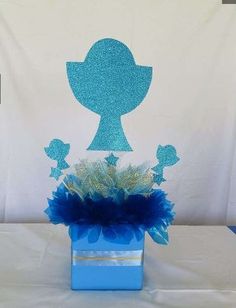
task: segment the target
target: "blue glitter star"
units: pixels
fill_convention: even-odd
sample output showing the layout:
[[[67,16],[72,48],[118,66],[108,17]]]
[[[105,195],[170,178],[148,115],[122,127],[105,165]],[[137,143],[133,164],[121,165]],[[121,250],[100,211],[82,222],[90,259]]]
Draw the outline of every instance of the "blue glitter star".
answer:
[[[107,157],[105,157],[106,162],[107,160],[108,165],[115,166],[116,166],[117,160],[118,162],[119,157],[114,156],[114,154],[112,153]]]
[[[52,177],[56,179],[57,181],[62,174],[63,174],[60,169],[56,168],[53,168],[52,166],[51,171],[50,177]]]
[[[154,181],[159,187],[161,184],[161,183],[166,181],[166,179],[164,179],[162,174],[155,174],[157,173],[153,174]]]

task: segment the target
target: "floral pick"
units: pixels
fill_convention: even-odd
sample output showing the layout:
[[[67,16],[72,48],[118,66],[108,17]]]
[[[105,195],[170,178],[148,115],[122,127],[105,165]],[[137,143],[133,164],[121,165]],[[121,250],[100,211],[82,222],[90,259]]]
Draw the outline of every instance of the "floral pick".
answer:
[[[175,164],[179,161],[179,157],[177,155],[175,147],[171,145],[164,145],[166,146],[159,145],[157,149],[156,156],[159,162],[156,166],[151,169],[155,172],[154,175],[154,181],[159,185],[166,180],[163,176],[163,172],[165,167],[171,166]]]
[[[69,164],[65,161],[65,157],[68,155],[70,148],[70,144],[66,144],[62,141],[59,139],[54,139],[50,142],[49,146],[44,148],[46,155],[53,160],[57,161],[57,165],[56,168],[51,168],[51,172],[50,177],[54,177],[57,181],[62,173],[61,170],[68,168],[69,168]]]

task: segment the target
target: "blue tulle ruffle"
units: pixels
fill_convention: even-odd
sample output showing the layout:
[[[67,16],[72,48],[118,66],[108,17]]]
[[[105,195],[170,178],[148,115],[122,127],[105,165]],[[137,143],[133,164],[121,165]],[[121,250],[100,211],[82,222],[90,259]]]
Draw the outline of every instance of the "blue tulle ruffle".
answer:
[[[99,195],[93,196],[88,195],[82,200],[79,195],[68,190],[63,183],[62,183],[53,194],[53,198],[48,200],[48,207],[45,211],[52,223],[57,224],[62,223],[68,226],[79,225],[78,232],[71,232],[71,228],[69,228],[69,233],[72,239],[75,240],[87,236],[89,242],[96,242],[101,234],[102,234],[107,241],[129,243],[133,237],[140,239],[143,230],[148,232],[154,241],[161,244],[168,244],[168,237],[167,228],[173,221],[175,214],[172,210],[173,204],[166,199],[166,193],[159,189],[154,189],[151,194],[146,196],[141,194],[131,195],[125,198],[125,193],[121,191],[118,192],[119,196],[119,202],[110,197],[105,198]]]

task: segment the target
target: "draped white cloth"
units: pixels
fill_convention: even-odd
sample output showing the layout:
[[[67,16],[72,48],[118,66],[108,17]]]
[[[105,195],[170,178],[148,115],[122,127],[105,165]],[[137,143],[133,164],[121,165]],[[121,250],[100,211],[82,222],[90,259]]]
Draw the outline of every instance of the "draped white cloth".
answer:
[[[123,124],[126,135],[134,152],[120,154],[122,164],[148,162],[153,166],[156,162],[155,153],[158,144],[172,144],[176,147],[181,160],[176,166],[166,169],[165,174],[167,181],[162,186],[176,204],[176,223],[197,224],[236,224],[236,107],[235,96],[236,74],[236,5],[222,5],[220,0],[179,0],[171,1],[155,0],[139,1],[135,0],[117,1],[104,0],[94,1],[0,0],[0,70],[2,78],[2,103],[0,107],[1,120],[0,137],[0,221],[12,222],[17,221],[47,221],[43,211],[47,204],[46,199],[56,184],[54,180],[48,176],[54,163],[45,156],[43,149],[53,137],[71,143],[70,164],[82,158],[94,159],[108,154],[85,151],[96,132],[99,118],[76,101],[68,84],[65,68],[66,61],[83,61],[88,50],[95,41],[107,37],[115,38],[125,43],[132,51],[137,64],[153,66],[153,80],[148,94],[144,101],[137,109],[123,117]]]
[[[174,226],[170,228],[170,237],[171,241],[169,246],[160,246],[156,244],[147,235],[145,240],[144,265],[144,285],[142,291],[70,291],[70,241],[65,227],[46,224],[0,224],[0,244],[1,248],[0,261],[0,307],[4,308],[61,307],[106,308],[110,307],[121,308],[127,307],[154,308],[234,308],[236,300],[236,269],[235,264],[236,242],[236,235],[225,226]]]

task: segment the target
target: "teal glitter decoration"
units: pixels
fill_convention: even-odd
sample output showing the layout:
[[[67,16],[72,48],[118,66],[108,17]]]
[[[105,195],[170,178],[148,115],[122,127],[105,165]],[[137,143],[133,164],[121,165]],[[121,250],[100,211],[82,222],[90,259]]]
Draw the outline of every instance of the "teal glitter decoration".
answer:
[[[174,146],[170,145],[163,146],[159,145],[157,149],[156,156],[159,162],[156,166],[151,169],[155,172],[154,175],[154,181],[159,185],[161,185],[162,182],[166,181],[163,176],[164,168],[175,164],[180,160],[177,154],[176,150]]]
[[[67,62],[67,72],[69,83],[75,97],[82,105],[101,116],[99,126],[96,135],[87,150],[112,151],[132,151],[123,130],[121,120],[121,116],[132,111],[142,102],[148,91],[151,82],[152,74],[152,67],[136,65],[132,54],[128,47],[119,41],[110,38],[106,38],[98,41],[92,46],[87,55],[84,62]]]
[[[119,160],[119,157],[117,157],[112,153],[107,157],[105,157],[106,162],[107,160],[108,165],[115,166],[117,165],[117,161]]]
[[[61,171],[62,170],[68,168],[69,168],[69,164],[65,161],[65,157],[69,154],[70,146],[70,144],[66,144],[62,141],[59,139],[54,139],[50,142],[49,146],[44,148],[46,155],[53,160],[57,161],[57,165],[56,168],[51,168],[51,172],[50,177],[53,177],[58,180],[59,176],[62,174]]]
[[[62,174],[63,174],[60,169],[56,168],[53,168],[52,166],[51,170],[50,177],[52,177],[56,179],[57,181]]]
[[[162,182],[164,182],[167,180],[163,178],[163,170],[160,174],[156,174],[156,172],[153,176],[153,178],[154,182],[160,186]]]

